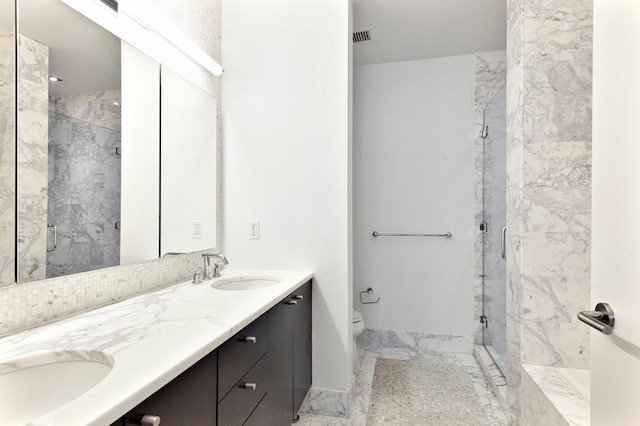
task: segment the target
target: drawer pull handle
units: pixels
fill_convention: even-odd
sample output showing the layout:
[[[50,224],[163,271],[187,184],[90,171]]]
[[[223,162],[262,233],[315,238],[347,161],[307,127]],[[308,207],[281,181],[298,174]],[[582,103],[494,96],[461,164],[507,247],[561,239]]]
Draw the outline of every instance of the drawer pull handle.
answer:
[[[252,343],[257,343],[257,337],[253,336],[245,336],[242,340],[243,342]]]
[[[286,301],[285,304],[290,305],[296,306],[297,305],[297,301],[293,300],[289,300],[291,301]]]
[[[304,299],[303,295],[296,295],[293,297],[295,300],[299,300],[302,301]]]
[[[143,426],[159,426],[161,421],[161,420],[160,416],[150,415],[143,415],[141,419],[140,420],[140,425]]]
[[[241,384],[241,386],[243,389],[247,389],[256,390],[257,386],[257,384],[255,383],[249,382],[245,382]]]

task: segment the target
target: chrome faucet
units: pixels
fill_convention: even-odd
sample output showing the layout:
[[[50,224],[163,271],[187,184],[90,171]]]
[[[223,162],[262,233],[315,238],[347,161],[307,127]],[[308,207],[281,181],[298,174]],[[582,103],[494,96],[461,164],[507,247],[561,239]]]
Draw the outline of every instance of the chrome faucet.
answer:
[[[223,254],[219,253],[206,253],[202,254],[204,267],[203,268],[203,280],[209,280],[213,278],[220,277],[220,263],[213,263],[213,270],[211,270],[211,258],[217,258],[221,260],[224,265],[228,265],[228,260]]]

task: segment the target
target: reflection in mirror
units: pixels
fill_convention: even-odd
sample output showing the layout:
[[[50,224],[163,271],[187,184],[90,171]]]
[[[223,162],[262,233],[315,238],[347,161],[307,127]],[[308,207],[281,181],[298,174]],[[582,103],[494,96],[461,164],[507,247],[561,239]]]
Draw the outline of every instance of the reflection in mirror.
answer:
[[[15,245],[15,212],[14,208],[15,194],[15,57],[14,17],[14,0],[0,0],[0,140],[0,285],[8,285],[13,283],[15,279]]]
[[[24,282],[119,265],[120,162],[120,40],[58,0],[19,0],[18,76],[18,249],[18,282]]]
[[[207,249],[216,246],[216,167],[217,159],[216,140],[217,132],[216,119],[217,103],[214,97],[194,85],[166,67],[161,67],[161,226],[160,239],[161,253],[176,252],[188,252]]]

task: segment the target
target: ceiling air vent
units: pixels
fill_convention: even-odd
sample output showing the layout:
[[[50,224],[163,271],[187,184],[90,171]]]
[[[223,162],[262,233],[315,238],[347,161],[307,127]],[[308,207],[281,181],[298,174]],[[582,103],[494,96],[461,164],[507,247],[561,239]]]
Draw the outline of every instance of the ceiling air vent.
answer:
[[[118,0],[100,0],[101,2],[111,9],[116,12],[118,12]]]
[[[374,36],[372,28],[367,28],[360,30],[353,33],[352,39],[353,43],[358,43],[370,41],[374,40]]]

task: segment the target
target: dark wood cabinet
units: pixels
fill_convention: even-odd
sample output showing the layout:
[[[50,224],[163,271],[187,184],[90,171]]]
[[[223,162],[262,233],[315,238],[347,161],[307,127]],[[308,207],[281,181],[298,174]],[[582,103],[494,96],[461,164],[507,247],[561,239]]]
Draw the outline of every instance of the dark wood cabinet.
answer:
[[[268,314],[264,314],[221,345],[218,349],[218,424],[228,426],[242,426],[268,393],[268,365],[266,356],[268,347]]]
[[[312,295],[311,280],[292,293],[290,298],[298,302],[294,309],[293,328],[294,335],[293,342],[293,408],[294,416],[298,411],[311,386],[312,380]]]
[[[265,314],[250,324],[224,343],[218,349],[218,363],[219,367],[218,374],[218,401],[220,401],[233,389],[235,385],[267,352],[268,343],[267,320],[267,315]]]
[[[269,413],[270,426],[290,425],[294,417],[293,400],[293,358],[294,354],[293,347],[294,328],[293,323],[295,305],[287,304],[289,297],[276,305],[268,313],[268,327],[269,333],[267,357],[269,366],[269,389],[267,401]]]
[[[203,426],[287,426],[292,423],[311,385],[311,367],[312,290],[310,280],[288,296],[271,309],[191,367],[115,422],[110,426],[126,426],[141,425],[143,416],[159,416],[162,426],[182,426],[186,425]]]
[[[218,424],[226,426],[242,426],[254,410],[260,403],[267,394],[268,385],[267,372],[267,364],[264,356],[235,384],[233,388],[218,404]]]
[[[216,350],[199,361],[125,415],[124,420],[124,426],[140,425],[142,417],[146,415],[160,417],[162,426],[182,426],[186,425],[211,426],[216,426],[217,398],[216,394],[217,372],[217,352]]]
[[[269,361],[269,394],[267,399],[270,411],[270,416],[273,426],[289,425],[295,418],[306,395],[311,385],[311,357],[312,353],[311,340],[311,282],[308,282],[290,295],[268,312],[268,319],[269,335],[267,356]]]

